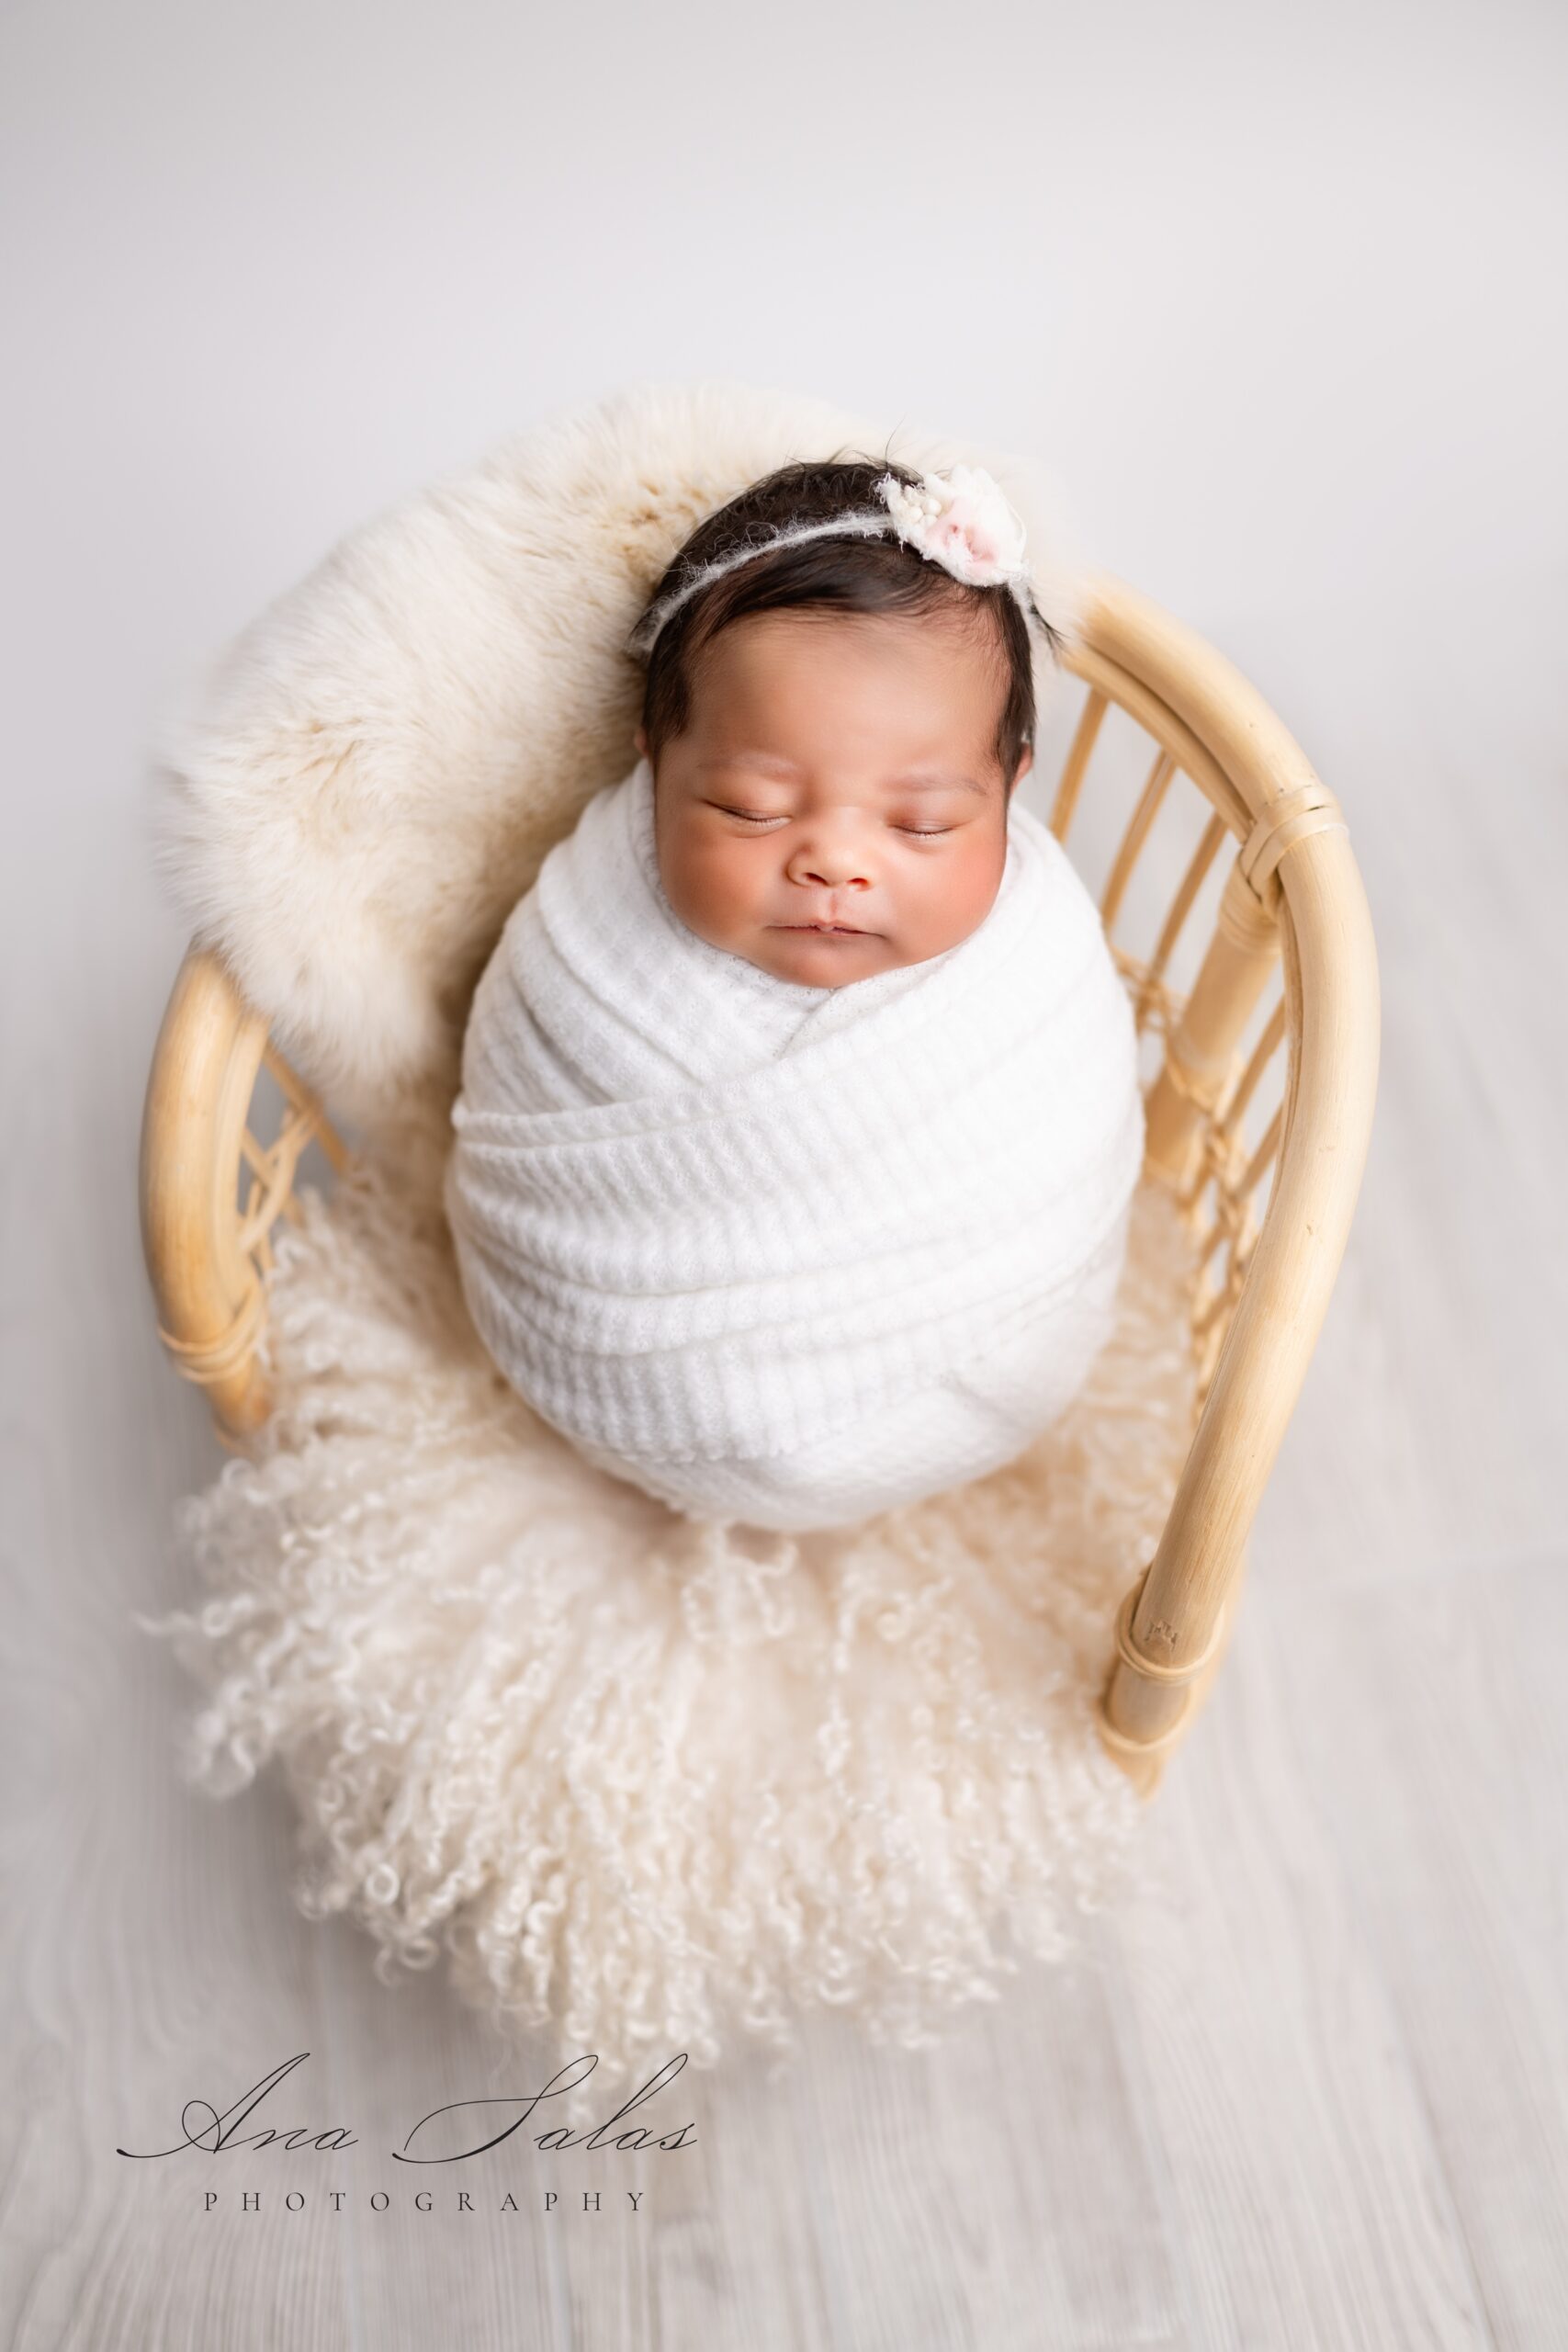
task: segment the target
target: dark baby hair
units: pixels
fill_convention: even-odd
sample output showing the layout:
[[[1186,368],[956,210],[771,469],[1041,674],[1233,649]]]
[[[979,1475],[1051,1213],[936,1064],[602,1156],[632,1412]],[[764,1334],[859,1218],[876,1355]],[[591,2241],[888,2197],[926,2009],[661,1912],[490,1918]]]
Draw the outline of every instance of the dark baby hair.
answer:
[[[649,655],[641,717],[652,756],[689,724],[693,675],[702,654],[722,629],[750,615],[786,609],[835,609],[851,614],[919,617],[931,614],[992,631],[1009,686],[995,741],[996,758],[1009,785],[1034,733],[1035,702],[1030,628],[1022,608],[1007,584],[969,585],[889,533],[878,537],[829,536],[790,546],[739,564],[693,595],[666,621]],[[698,525],[660,577],[644,614],[696,571],[750,542],[764,543],[786,526],[879,510],[883,503],[874,485],[888,471],[913,487],[920,475],[892,461],[840,452],[825,460],[792,460],[760,479]],[[1030,597],[1030,610],[1055,660],[1060,656],[1062,639]]]

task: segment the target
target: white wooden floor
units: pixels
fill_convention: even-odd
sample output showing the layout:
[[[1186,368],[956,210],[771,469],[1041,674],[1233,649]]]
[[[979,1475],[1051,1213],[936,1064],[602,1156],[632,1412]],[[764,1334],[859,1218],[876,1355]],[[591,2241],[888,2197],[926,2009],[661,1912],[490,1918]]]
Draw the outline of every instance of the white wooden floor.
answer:
[[[1328,1328],[1270,1493],[1226,1670],[1150,1815],[1157,1887],[1098,1930],[1093,1966],[1027,1976],[934,2055],[877,2051],[829,2018],[781,2085],[749,2057],[664,2092],[660,2113],[695,2123],[695,2147],[632,2165],[498,2154],[468,2181],[411,2173],[388,2153],[431,2107],[525,2085],[434,1977],[381,1987],[354,1929],[308,1926],[288,1907],[288,1811],[270,1786],[220,1808],[184,1792],[169,1747],[186,1682],[134,1620],[184,1600],[165,1532],[174,1500],[214,1468],[202,1403],[162,1359],[140,1263],[133,1186],[141,1078],[180,944],[147,878],[129,775],[85,818],[65,795],[39,821],[39,890],[17,896],[4,933],[4,2097],[0,2098],[0,2344],[40,2347],[478,2346],[1142,2347],[1543,2352],[1568,2342],[1568,1538],[1563,1530],[1563,932],[1556,917],[1568,824],[1556,746],[1507,734],[1506,695],[1390,704],[1386,679],[1323,678],[1210,616],[1206,625],[1272,696],[1348,807],[1378,922],[1385,989],[1384,1083],[1362,1209]],[[186,2098],[222,2105],[298,2052],[310,2052],[265,2115],[357,2135],[343,2157],[232,2154],[207,2213],[212,2164],[117,2156],[173,2143]]]

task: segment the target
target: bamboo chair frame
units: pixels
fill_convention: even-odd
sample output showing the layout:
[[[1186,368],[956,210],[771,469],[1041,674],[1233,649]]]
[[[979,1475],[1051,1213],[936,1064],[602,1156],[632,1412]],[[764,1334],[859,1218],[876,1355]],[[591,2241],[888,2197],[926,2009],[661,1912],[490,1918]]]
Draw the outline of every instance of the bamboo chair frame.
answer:
[[[1194,1432],[1160,1543],[1124,1598],[1095,1713],[1100,1741],[1145,1798],[1200,1709],[1228,1642],[1246,1564],[1247,1538],[1303,1380],[1337,1275],[1359,1191],[1373,1112],[1379,1042],[1378,974],[1370,912],[1343,818],[1297,745],[1253,686],[1203,639],[1119,580],[1098,577],[1066,664],[1087,690],[1054,797],[1052,830],[1067,842],[1108,709],[1123,711],[1155,745],[1155,759],[1108,873],[1100,903],[1110,933],[1157,819],[1178,777],[1206,804],[1206,822],[1146,955],[1114,946],[1140,1029],[1160,1040],[1161,1064],[1146,1091],[1146,1175],[1175,1191],[1198,1247],[1190,1315],[1196,1378]],[[299,1216],[292,1188],[300,1154],[313,1136],[340,1171],[348,1157],[321,1102],[273,1046],[265,1017],[243,1002],[216,954],[193,942],[175,982],[153,1056],[141,1130],[140,1182],[142,1242],[164,1340],[182,1374],[206,1387],[220,1441],[242,1452],[269,1409],[257,1354],[277,1217]],[[1234,844],[1211,934],[1185,994],[1169,983],[1171,958],[1216,859]],[[269,1142],[252,1130],[252,1098],[264,1066],[282,1091],[282,1125]],[[1281,1047],[1286,1057],[1280,1103],[1259,1140],[1243,1125]],[[1279,997],[1246,1051],[1241,1042],[1273,981]]]

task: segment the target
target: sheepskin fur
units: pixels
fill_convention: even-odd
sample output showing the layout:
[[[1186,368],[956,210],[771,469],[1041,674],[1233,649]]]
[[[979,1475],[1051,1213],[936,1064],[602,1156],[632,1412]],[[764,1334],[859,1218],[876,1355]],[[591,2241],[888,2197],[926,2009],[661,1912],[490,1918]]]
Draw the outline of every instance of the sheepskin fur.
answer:
[[[209,1599],[164,1623],[209,1695],[187,1732],[190,1773],[220,1794],[277,1759],[299,1807],[305,1908],[358,1917],[390,1962],[427,1966],[446,1948],[460,1988],[501,2020],[556,2029],[563,2059],[592,2048],[610,2080],[682,2048],[705,2066],[740,2030],[788,2049],[794,2008],[847,2004],[876,2036],[914,2041],[1015,1965],[1005,1939],[1044,1959],[1070,1950],[1069,1914],[1097,1906],[1125,1869],[1141,1807],[1095,1738],[1090,1712],[1119,1600],[1157,1539],[1190,1434],[1190,1247],[1168,1201],[1138,1193],[1115,1335],[1073,1411],[1006,1471],[851,1530],[792,1536],[691,1522],[580,1459],[501,1379],[468,1322],[439,1197],[468,999],[509,910],[592,792],[626,771],[640,676],[621,644],[666,560],[699,516],[785,458],[852,449],[920,462],[987,464],[1026,516],[1041,609],[1070,634],[1077,575],[1037,478],[1016,460],[785,395],[713,383],[636,388],[532,432],[355,532],[195,680],[156,747],[156,851],[180,908],[359,1143],[352,1172],[278,1235],[264,1350],[275,1409],[254,1448],[182,1507],[180,1537]]]
[[[279,1758],[304,1831],[297,1899],[310,1916],[348,1913],[372,1932],[381,1971],[432,1963],[446,1945],[459,1990],[502,2026],[554,2027],[560,2061],[596,2051],[605,2082],[680,2051],[708,2067],[742,2030],[788,2053],[797,2016],[825,2003],[852,2010],[874,2039],[916,2045],[1018,1966],[1015,1949],[1049,1962],[1077,1950],[1073,1916],[1102,1906],[1138,1852],[1139,1798],[1100,1746],[1089,1713],[1120,1598],[1158,1536],[1187,1446],[1191,1383],[1183,1310],[1190,1252],[1169,1196],[1145,1186],[1136,1196],[1116,1331],[1067,1416],[1006,1470],[852,1530],[790,1535],[689,1521],[589,1466],[501,1379],[468,1322],[446,1229],[367,1160],[280,1235],[264,1350],[276,1400],[259,1448],[181,1507],[182,1544],[212,1597],[164,1623],[208,1697],[187,1731],[186,1772],[220,1796]]]

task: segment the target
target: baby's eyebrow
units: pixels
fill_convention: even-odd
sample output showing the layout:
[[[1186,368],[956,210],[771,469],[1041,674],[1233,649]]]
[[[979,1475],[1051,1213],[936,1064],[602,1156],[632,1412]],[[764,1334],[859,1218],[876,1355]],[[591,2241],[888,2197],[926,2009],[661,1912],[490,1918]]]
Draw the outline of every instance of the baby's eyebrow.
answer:
[[[704,759],[698,763],[699,770],[750,765],[778,770],[789,775],[799,774],[794,763],[782,755],[761,751],[742,750]]]
[[[981,783],[965,775],[938,775],[914,776],[896,780],[895,788],[902,790],[962,789],[984,796],[987,787]]]
[[[783,756],[760,751],[746,750],[703,760],[698,764],[701,771],[745,766],[753,766],[779,772],[781,781],[800,774],[795,763]],[[892,788],[898,791],[960,789],[986,797],[987,787],[982,782],[957,773],[941,772],[908,775],[892,779]]]

